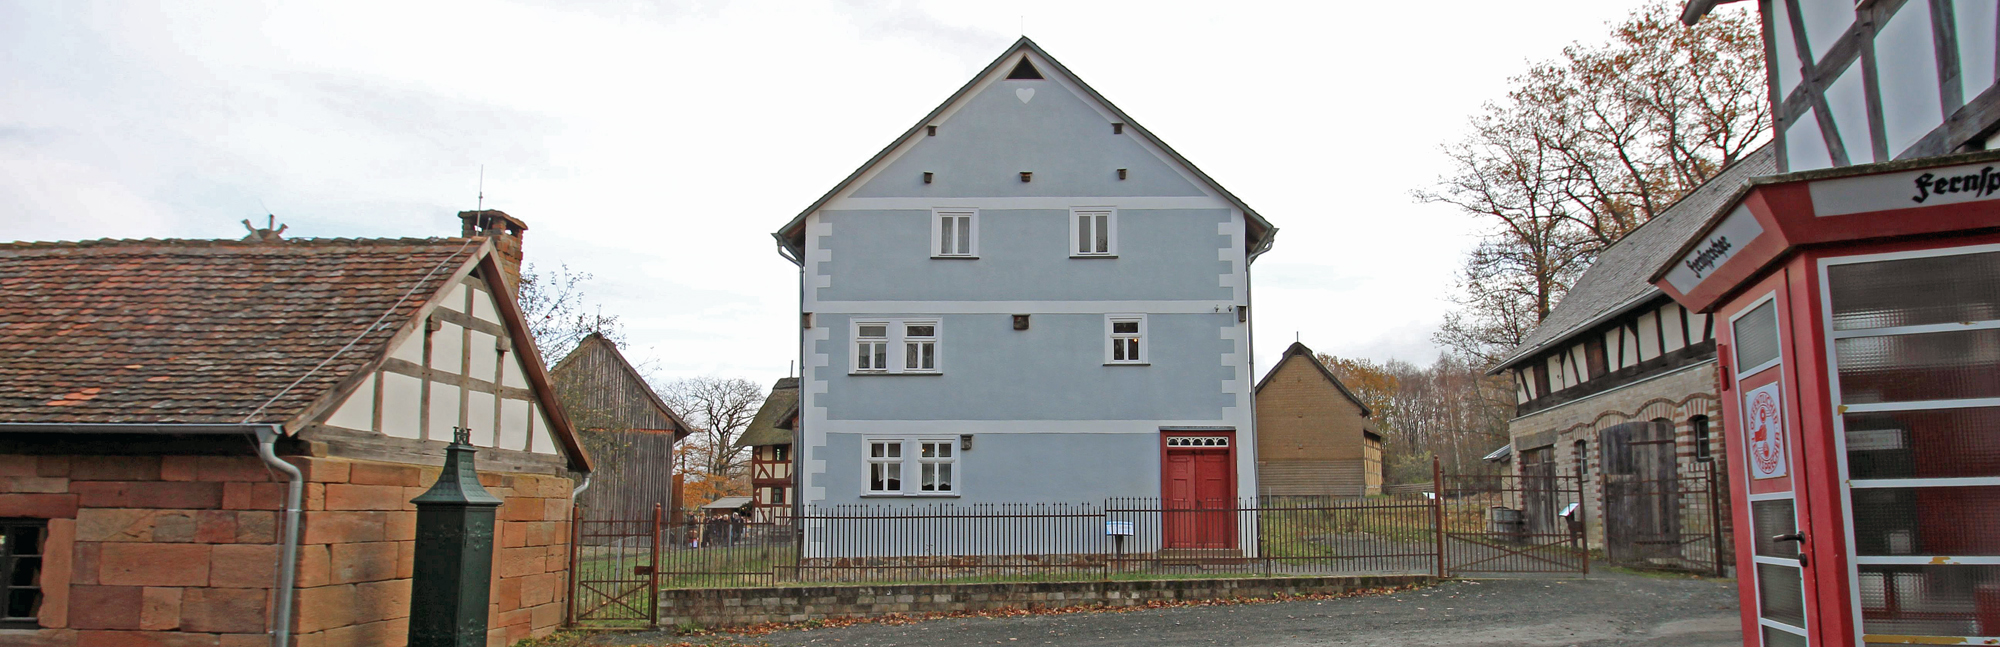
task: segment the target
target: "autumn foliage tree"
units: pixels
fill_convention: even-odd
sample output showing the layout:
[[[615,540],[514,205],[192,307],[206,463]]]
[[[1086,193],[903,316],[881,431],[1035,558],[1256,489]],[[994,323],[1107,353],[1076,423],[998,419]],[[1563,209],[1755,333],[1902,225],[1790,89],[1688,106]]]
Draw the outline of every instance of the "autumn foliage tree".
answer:
[[[1372,412],[1377,428],[1384,434],[1384,477],[1388,483],[1422,482],[1431,478],[1431,457],[1436,456],[1448,472],[1475,473],[1485,469],[1479,458],[1507,441],[1507,421],[1513,406],[1505,379],[1485,375],[1481,364],[1445,355],[1427,368],[1397,360],[1381,363],[1322,354],[1318,356]]]
[[[1415,192],[1419,200],[1453,205],[1481,220],[1488,229],[1460,271],[1458,305],[1435,338],[1444,347],[1488,365],[1517,344],[1547,315],[1599,252],[1756,148],[1766,137],[1770,125],[1759,23],[1754,11],[1714,12],[1692,28],[1679,23],[1679,2],[1653,0],[1613,28],[1608,42],[1575,45],[1513,79],[1513,90],[1472,119],[1468,136],[1444,148],[1454,167],[1433,189]]]
[[[723,496],[748,494],[747,448],[735,446],[762,404],[765,392],[759,385],[747,379],[703,376],[673,380],[656,387],[656,391],[694,429],[677,450],[678,471],[685,475],[684,495],[688,505],[699,505]]]

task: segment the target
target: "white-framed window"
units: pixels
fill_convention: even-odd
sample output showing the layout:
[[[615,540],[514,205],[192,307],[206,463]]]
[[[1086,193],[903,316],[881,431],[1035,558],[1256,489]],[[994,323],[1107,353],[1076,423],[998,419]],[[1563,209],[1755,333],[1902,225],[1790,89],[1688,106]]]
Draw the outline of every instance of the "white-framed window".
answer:
[[[933,209],[931,247],[932,257],[977,258],[978,230],[978,209]]]
[[[1107,341],[1104,360],[1106,364],[1146,364],[1149,360],[1146,346],[1146,314],[1114,314],[1105,316],[1105,327]]]
[[[1071,208],[1070,219],[1070,251],[1072,257],[1111,257],[1117,255],[1117,209],[1107,207]]]
[[[856,321],[853,326],[856,349],[854,367],[855,372],[887,372],[890,321]]]
[[[899,494],[903,493],[902,476],[904,463],[903,440],[869,440],[868,445],[868,454],[866,461],[868,472],[868,494]]]
[[[917,458],[919,477],[917,495],[956,494],[957,457],[957,439],[925,439],[919,441],[919,450]]]
[[[926,318],[899,318],[855,320],[850,327],[853,338],[854,358],[852,364],[852,374],[939,374],[942,366],[942,327],[940,318]]]
[[[933,372],[937,371],[936,356],[938,339],[937,334],[937,323],[933,321],[907,322],[903,324],[905,354],[904,371],[909,372]]]

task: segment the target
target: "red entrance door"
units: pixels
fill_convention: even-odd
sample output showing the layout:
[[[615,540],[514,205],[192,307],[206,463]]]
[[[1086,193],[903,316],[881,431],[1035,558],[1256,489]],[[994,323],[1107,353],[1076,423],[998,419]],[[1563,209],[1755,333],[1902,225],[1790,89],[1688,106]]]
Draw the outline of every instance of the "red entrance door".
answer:
[[[1232,549],[1236,547],[1233,453],[1226,436],[1203,437],[1169,437],[1163,468],[1163,531],[1166,549]]]

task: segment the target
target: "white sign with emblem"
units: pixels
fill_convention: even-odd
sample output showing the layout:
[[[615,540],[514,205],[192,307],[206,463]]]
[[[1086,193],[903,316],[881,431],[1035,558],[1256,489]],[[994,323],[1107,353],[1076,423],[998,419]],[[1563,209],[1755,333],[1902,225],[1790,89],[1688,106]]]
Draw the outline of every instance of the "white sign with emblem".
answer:
[[[1130,521],[1111,521],[1107,520],[1105,523],[1105,534],[1108,536],[1133,536],[1135,533],[1134,522]]]
[[[1691,292],[1716,269],[1724,264],[1763,232],[1761,225],[1747,206],[1739,204],[1729,215],[1676,264],[1664,277],[1677,290],[1684,294]]]
[[[1750,471],[1752,479],[1780,478],[1787,475],[1788,454],[1786,445],[1783,407],[1780,384],[1775,382],[1746,392],[1743,397],[1743,415],[1748,439]]]

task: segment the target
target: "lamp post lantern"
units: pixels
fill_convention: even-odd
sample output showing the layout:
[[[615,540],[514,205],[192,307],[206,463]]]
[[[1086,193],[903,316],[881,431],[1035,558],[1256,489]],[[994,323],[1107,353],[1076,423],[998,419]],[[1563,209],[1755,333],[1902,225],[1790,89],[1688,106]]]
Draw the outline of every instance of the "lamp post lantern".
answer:
[[[496,509],[502,502],[481,485],[474,465],[476,449],[469,444],[469,428],[454,428],[454,440],[449,446],[441,475],[429,490],[411,501],[418,507],[408,643],[412,647],[473,647],[487,645],[487,627]]]

